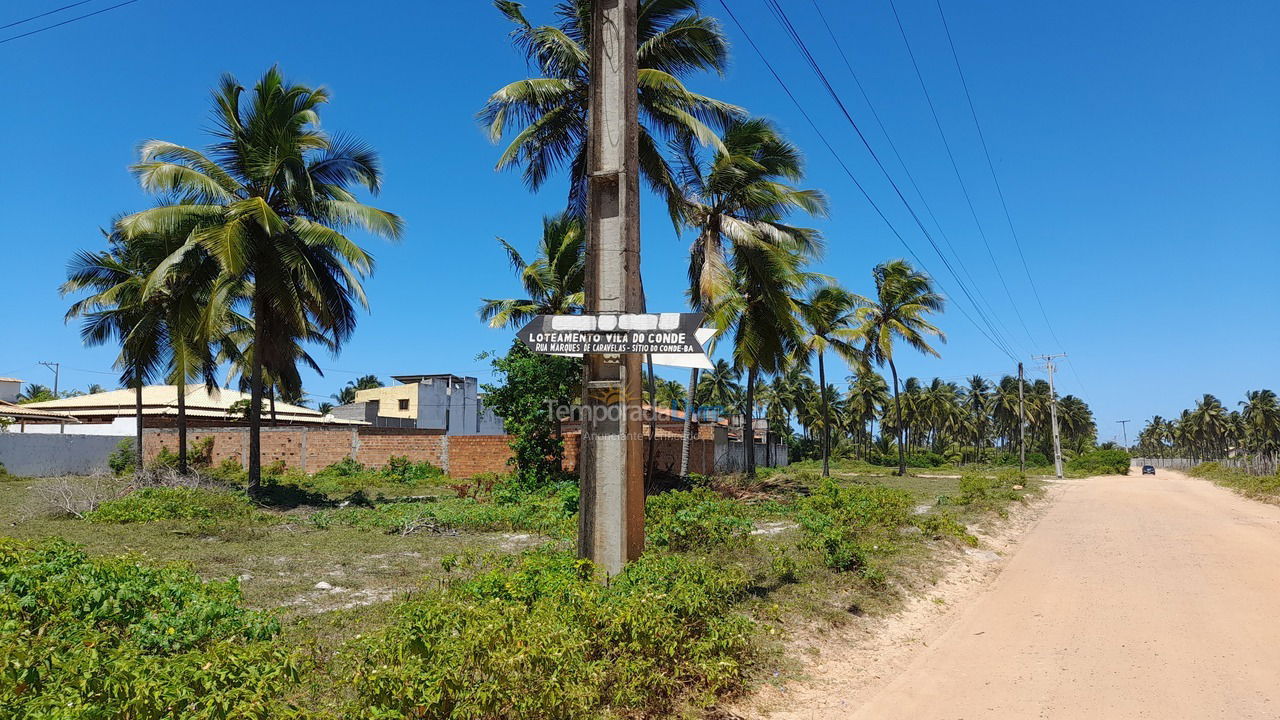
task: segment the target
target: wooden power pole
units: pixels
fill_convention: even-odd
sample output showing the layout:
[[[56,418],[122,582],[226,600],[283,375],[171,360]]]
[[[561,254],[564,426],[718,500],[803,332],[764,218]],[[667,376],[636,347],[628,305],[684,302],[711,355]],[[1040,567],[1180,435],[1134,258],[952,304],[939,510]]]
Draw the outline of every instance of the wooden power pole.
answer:
[[[591,24],[588,153],[586,313],[599,315],[645,312],[640,272],[637,63],[638,0],[593,0]],[[581,460],[581,494],[578,555],[592,561],[612,576],[642,552],[644,514],[641,356],[637,354],[585,355]]]

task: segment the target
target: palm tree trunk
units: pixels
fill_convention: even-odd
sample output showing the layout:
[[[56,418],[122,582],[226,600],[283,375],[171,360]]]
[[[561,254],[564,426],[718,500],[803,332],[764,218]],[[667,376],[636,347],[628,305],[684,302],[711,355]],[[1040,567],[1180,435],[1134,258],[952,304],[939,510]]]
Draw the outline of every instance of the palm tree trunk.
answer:
[[[826,390],[824,358],[824,352],[818,351],[819,387],[823,417],[822,440],[822,477],[829,477],[830,433],[830,423],[829,398]]]
[[[754,478],[756,473],[754,450],[754,429],[753,425],[754,389],[758,371],[754,367],[750,367],[748,371],[747,386],[745,396],[745,409],[746,421],[743,432],[745,460],[745,473],[748,478]]]
[[[689,468],[692,434],[692,424],[695,396],[695,390],[698,379],[699,372],[697,368],[692,368],[690,374],[690,380],[686,395],[686,403],[682,437],[680,473],[681,477],[687,477],[689,473]],[[703,468],[705,473],[708,469]]]
[[[178,433],[178,472],[183,475],[187,474],[188,466],[187,423],[185,394],[185,379],[180,379],[176,386],[177,392],[177,401],[178,413],[177,417]]]
[[[255,326],[254,348],[250,379],[250,405],[248,414],[249,430],[249,451],[247,481],[247,491],[249,495],[256,495],[259,491],[261,483],[261,405],[263,391],[262,372],[262,344],[263,338],[262,325],[259,321]],[[255,312],[255,318],[261,318],[260,314]]]
[[[143,403],[143,385],[140,374],[135,386],[136,441],[136,452],[135,471],[140,473],[144,470],[143,449],[144,420],[142,411]]]
[[[273,385],[270,393],[270,408],[271,424],[273,427],[278,425],[277,413],[276,412],[276,386]]]
[[[898,441],[899,467],[898,476],[905,476],[906,466],[905,464],[904,431],[902,424],[902,413],[898,383],[898,377],[894,363],[891,359],[889,362],[894,386],[894,400],[895,404],[898,430]]]

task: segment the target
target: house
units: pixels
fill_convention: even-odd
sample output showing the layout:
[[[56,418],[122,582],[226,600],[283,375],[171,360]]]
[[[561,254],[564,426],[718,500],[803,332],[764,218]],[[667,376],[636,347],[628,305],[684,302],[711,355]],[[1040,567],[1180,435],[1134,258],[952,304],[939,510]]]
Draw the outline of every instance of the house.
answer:
[[[439,431],[446,435],[500,435],[504,433],[502,419],[484,406],[477,379],[448,374],[393,375],[396,385],[357,391],[355,403],[334,408],[332,414],[338,418],[363,421],[378,427],[409,428]]]
[[[0,420],[4,420],[16,427],[16,432],[24,432],[27,424],[40,424],[51,423],[55,429],[62,424],[70,424],[80,422],[74,417],[65,413],[46,410],[33,409],[29,406],[16,404],[0,398]]]
[[[16,403],[20,394],[22,382],[20,379],[4,377],[0,377],[0,402],[11,403]]]
[[[58,433],[62,422],[76,422],[74,434],[125,436],[135,434],[137,413],[135,389],[122,389],[22,405],[23,409],[63,416],[71,420],[58,419],[35,421],[23,424],[22,432]],[[229,389],[216,389],[211,393],[201,384],[185,386],[186,416],[190,427],[244,425],[243,408],[249,403],[249,394]],[[143,387],[141,408],[145,427],[171,427],[175,424],[178,410],[178,387],[171,385],[152,385]],[[270,404],[264,403],[263,425],[359,426],[367,424],[360,420],[348,420],[322,414],[316,410],[276,401],[273,413]]]

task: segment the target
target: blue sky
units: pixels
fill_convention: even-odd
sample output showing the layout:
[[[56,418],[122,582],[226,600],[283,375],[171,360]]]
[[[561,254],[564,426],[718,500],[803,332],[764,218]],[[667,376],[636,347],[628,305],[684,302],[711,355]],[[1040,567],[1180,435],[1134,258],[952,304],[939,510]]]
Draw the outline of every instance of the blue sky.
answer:
[[[1280,229],[1280,6],[1272,2],[948,2],[944,4],[999,176],[1053,332],[1046,327],[1017,256],[985,164],[933,0],[898,0],[898,7],[983,225],[1029,333],[1012,310],[966,206],[886,1],[820,2],[924,195],[1018,354],[1067,351],[1072,357],[1059,376],[1061,392],[1080,394],[1095,408],[1103,439],[1118,431],[1115,420],[1173,413],[1210,391],[1232,406],[1247,389],[1278,385]],[[199,146],[207,142],[208,92],[223,71],[248,83],[274,62],[296,81],[329,86],[334,100],[322,115],[326,129],[357,134],[384,154],[385,189],[375,203],[404,216],[409,231],[399,246],[368,239],[379,266],[367,285],[373,308],[339,358],[322,358],[327,376],[306,380],[307,391],[325,397],[358,374],[445,372],[490,376],[478,352],[505,349],[511,334],[487,329],[476,320],[477,298],[518,292],[494,236],[531,249],[542,216],[563,205],[563,182],[531,195],[516,174],[492,171],[498,152],[472,118],[491,91],[528,73],[507,40],[507,24],[487,2],[433,3],[267,2],[219,13],[202,3],[143,0],[93,18],[0,45],[3,95],[0,126],[8,161],[0,183],[5,299],[0,305],[0,374],[48,384],[41,359],[64,363],[63,386],[112,385],[112,349],[84,349],[56,291],[71,251],[100,243],[97,227],[148,202],[126,170],[140,141],[156,137]],[[809,158],[807,185],[828,192],[833,212],[814,224],[825,232],[829,252],[819,267],[856,291],[868,293],[871,265],[904,253],[731,23],[724,19],[735,49],[728,76],[694,78],[690,86],[775,120]],[[734,10],[859,179],[948,291],[958,290],[761,0],[735,0]],[[1013,362],[952,309],[939,322],[950,335],[941,360],[901,355],[903,373],[952,379],[1012,372]],[[648,198],[643,218],[644,277],[651,310],[680,309],[688,237],[677,237],[658,204]],[[818,60],[911,201],[919,205],[808,1],[782,0]],[[53,0],[5,2],[0,25],[57,7]],[[0,32],[0,38],[113,3],[103,1]],[[526,10],[535,21],[550,20],[550,3],[530,1]]]

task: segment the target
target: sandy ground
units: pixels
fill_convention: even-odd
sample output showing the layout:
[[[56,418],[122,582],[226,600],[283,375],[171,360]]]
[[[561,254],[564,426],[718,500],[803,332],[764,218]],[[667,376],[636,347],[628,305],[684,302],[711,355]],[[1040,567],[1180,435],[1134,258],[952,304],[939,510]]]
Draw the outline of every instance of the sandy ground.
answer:
[[[896,616],[825,646],[808,668],[811,680],[765,691],[745,716],[779,720],[829,718],[876,720],[973,720],[979,718],[1189,718],[1280,719],[1280,507],[1250,501],[1206,482],[1161,469],[1157,476],[1107,477],[1057,483],[1046,502],[987,543],[993,552],[984,572],[979,553],[958,564],[940,589],[939,601],[920,597]]]

